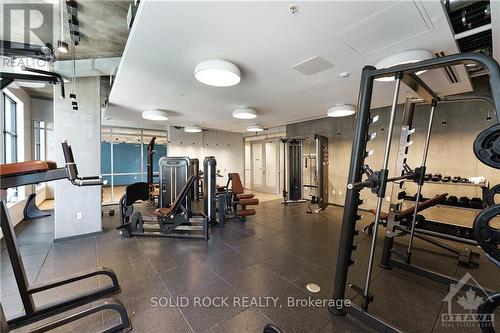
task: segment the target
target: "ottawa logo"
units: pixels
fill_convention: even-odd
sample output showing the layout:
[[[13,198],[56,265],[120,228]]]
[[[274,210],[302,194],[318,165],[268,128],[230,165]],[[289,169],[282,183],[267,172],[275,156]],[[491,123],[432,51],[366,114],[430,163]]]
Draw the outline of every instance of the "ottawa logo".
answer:
[[[472,276],[468,271],[457,283],[450,284],[450,291],[443,300],[447,305],[447,311],[441,315],[442,327],[450,327],[457,328],[486,326],[490,327],[494,327],[494,314],[478,313],[478,307],[486,302],[493,302],[490,296]]]

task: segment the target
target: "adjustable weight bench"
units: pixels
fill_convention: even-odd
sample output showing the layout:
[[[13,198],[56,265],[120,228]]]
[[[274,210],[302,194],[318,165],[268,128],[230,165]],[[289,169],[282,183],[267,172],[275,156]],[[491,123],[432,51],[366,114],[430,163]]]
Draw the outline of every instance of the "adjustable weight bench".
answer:
[[[130,322],[125,307],[119,300],[102,298],[121,292],[116,274],[110,269],[104,267],[37,285],[30,285],[27,278],[22,258],[20,254],[14,229],[6,203],[6,190],[13,187],[35,184],[63,179],[67,179],[76,186],[84,186],[103,185],[101,177],[79,177],[71,148],[65,141],[62,145],[66,163],[65,167],[58,168],[54,162],[32,161],[0,165],[0,193],[1,198],[0,213],[0,224],[4,239],[23,306],[24,313],[7,321],[0,303],[0,323],[2,331],[8,331],[33,324],[45,319],[64,313],[77,307],[95,302],[89,307],[76,313],[65,316],[34,328],[29,332],[44,332],[49,331],[103,310],[114,310],[120,315],[120,322],[108,325],[101,331],[112,332],[125,331],[131,328]],[[97,276],[106,276],[111,280],[111,284],[46,305],[37,306],[33,299],[33,295]]]
[[[420,201],[417,209],[417,213],[431,207],[435,206],[445,200],[448,194],[449,193],[443,193],[432,198],[424,201]],[[395,220],[398,221],[406,220],[412,217],[415,210],[415,206],[413,206],[399,212],[395,216]],[[379,218],[383,223],[389,218],[389,214],[385,212],[380,212]],[[370,209],[369,212],[375,215],[376,212],[375,209]]]
[[[453,232],[446,233],[444,234],[436,231],[436,224],[444,225],[446,224],[433,221],[428,221],[422,216],[418,215],[416,220],[415,231],[415,237],[420,239],[453,253],[453,254],[457,255],[459,265],[465,266],[478,265],[472,261],[474,257],[479,257],[478,253],[473,251],[467,247],[461,251],[446,244],[437,241],[427,236],[429,236],[458,241],[452,237]],[[401,225],[397,227],[397,231],[401,231],[402,235],[410,233],[412,219],[415,209],[414,205],[399,212],[394,216],[394,220],[401,222]],[[443,202],[449,194],[447,193],[443,193],[427,200],[420,202],[417,208],[417,212],[420,212]],[[390,214],[381,211],[379,219],[382,224],[386,224]],[[363,229],[366,231],[371,236],[374,223],[372,223]],[[375,214],[375,209],[369,209],[370,213]],[[452,225],[450,228],[454,228]]]

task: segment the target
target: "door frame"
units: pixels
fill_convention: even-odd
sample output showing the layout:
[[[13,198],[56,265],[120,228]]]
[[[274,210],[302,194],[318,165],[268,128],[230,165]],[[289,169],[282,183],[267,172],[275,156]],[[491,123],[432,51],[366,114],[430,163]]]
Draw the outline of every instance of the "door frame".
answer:
[[[244,142],[250,144],[250,178],[250,189],[253,190],[268,193],[279,194],[280,190],[280,151],[281,147],[279,137],[274,137],[276,138],[271,138],[259,140]],[[276,144],[276,153],[275,155],[276,169],[274,177],[275,179],[275,186],[271,187],[266,186],[266,179],[267,171],[266,164],[267,160],[266,151],[266,143],[272,143]],[[253,145],[256,144],[262,144],[262,154],[261,158],[262,172],[262,176],[263,184],[260,186],[256,186],[254,183],[254,152]]]

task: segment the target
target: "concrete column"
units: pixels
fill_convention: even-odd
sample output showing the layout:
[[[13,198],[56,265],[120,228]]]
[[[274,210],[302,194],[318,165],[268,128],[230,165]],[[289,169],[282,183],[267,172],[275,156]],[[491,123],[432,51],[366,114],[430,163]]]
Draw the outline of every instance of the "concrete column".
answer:
[[[54,128],[56,159],[58,165],[64,165],[64,159],[61,147],[62,140],[68,140],[73,149],[74,158],[81,176],[87,176],[100,175],[101,171],[100,144],[100,88],[98,77],[80,78],[76,80],[76,88],[79,110],[73,111],[69,97],[69,84],[67,88],[67,96],[64,100],[59,97],[59,85],[54,88]],[[68,181],[62,180],[55,183],[55,240],[86,235],[102,232],[101,219],[101,186],[79,187],[74,186]]]

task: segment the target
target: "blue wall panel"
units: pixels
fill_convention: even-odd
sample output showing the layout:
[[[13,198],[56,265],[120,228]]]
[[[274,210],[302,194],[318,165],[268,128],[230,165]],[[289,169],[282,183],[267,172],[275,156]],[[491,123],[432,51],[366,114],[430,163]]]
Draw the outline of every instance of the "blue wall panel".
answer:
[[[113,181],[114,185],[127,185],[141,181],[146,181],[147,175],[147,144],[113,143],[113,169],[114,177]],[[111,174],[111,144],[107,142],[101,142],[101,166],[102,174]],[[159,159],[166,155],[167,150],[165,145],[155,145],[156,154],[153,155],[153,172],[158,172],[159,166]],[[144,156],[143,167],[144,173],[141,178],[141,145],[142,147]],[[109,176],[102,177],[108,181],[108,186],[111,186],[111,177]],[[116,175],[122,173],[134,173],[131,175]],[[154,177],[154,182],[158,182],[158,177]]]

